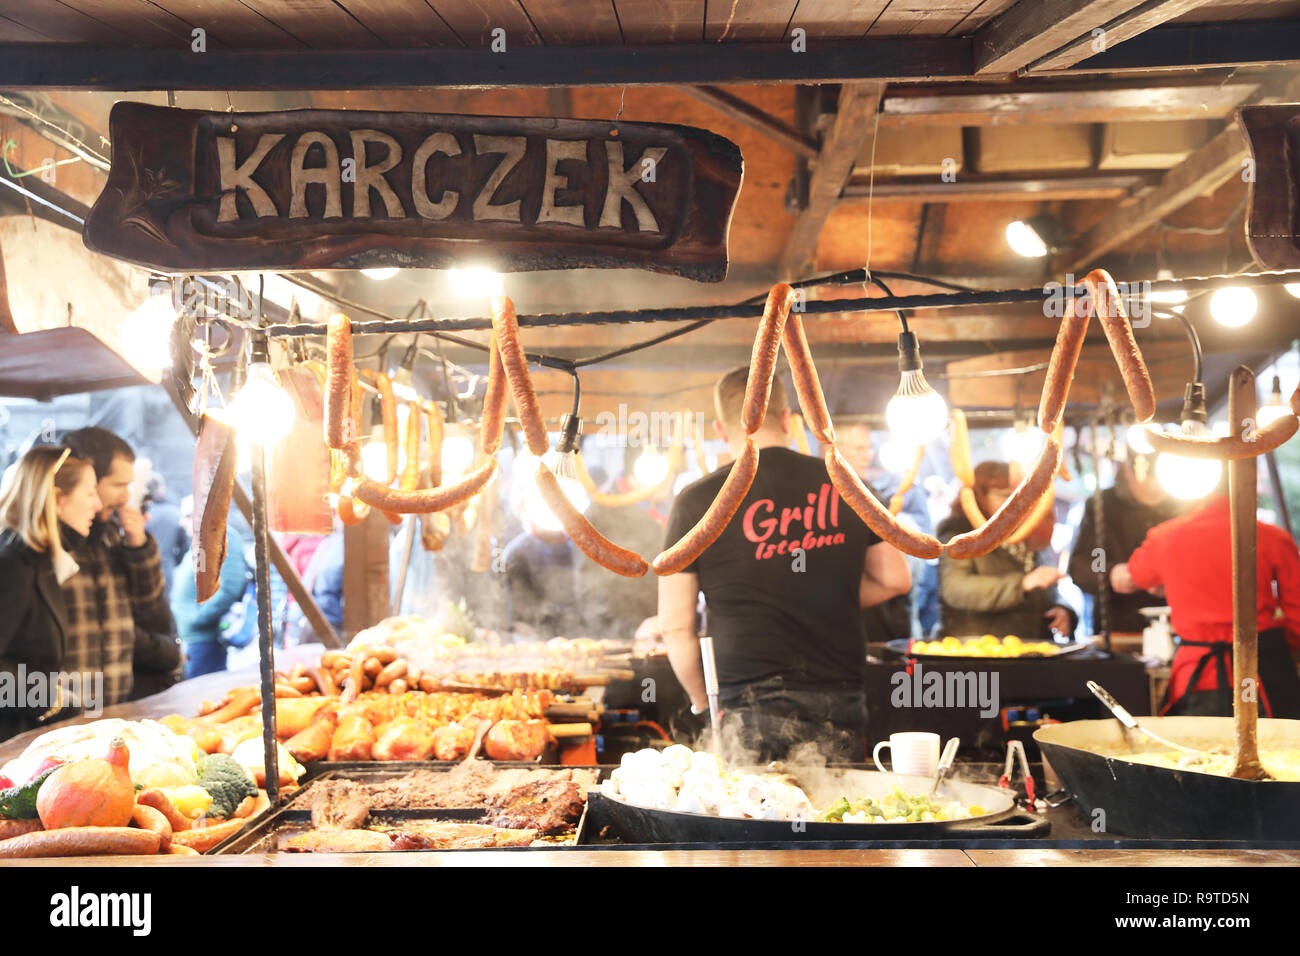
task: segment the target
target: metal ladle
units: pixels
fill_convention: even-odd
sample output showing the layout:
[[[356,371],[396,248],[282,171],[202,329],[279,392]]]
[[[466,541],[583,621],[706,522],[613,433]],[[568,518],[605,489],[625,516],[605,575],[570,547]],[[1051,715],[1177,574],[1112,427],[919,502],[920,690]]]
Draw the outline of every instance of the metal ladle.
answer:
[[[1133,715],[1106,690],[1094,681],[1089,680],[1086,685],[1088,689],[1123,725],[1169,748],[1195,757],[1198,762],[1217,755],[1173,742],[1142,726]]]

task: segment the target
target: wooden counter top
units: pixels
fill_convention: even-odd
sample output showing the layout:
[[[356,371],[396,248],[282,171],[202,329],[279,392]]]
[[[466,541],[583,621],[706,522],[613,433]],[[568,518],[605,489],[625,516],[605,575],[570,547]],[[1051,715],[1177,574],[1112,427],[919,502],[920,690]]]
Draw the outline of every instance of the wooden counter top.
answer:
[[[1300,850],[1142,850],[1029,848],[1012,850],[904,849],[786,850],[681,850],[457,851],[362,854],[252,854],[236,856],[184,857],[113,857],[12,861],[1,865],[96,867],[381,867],[444,866],[593,867],[669,867],[692,866],[735,867],[1014,867],[1034,866],[1181,867],[1300,866]]]

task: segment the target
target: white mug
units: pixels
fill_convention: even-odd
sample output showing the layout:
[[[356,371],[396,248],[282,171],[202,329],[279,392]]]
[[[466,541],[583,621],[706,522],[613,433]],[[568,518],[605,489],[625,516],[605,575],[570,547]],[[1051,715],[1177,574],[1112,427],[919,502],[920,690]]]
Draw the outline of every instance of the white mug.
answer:
[[[940,752],[940,735],[929,732],[902,732],[891,734],[889,740],[878,742],[873,749],[873,761],[879,772],[923,776],[934,776],[937,771]],[[883,765],[880,758],[881,749],[887,747],[891,750],[892,772]]]

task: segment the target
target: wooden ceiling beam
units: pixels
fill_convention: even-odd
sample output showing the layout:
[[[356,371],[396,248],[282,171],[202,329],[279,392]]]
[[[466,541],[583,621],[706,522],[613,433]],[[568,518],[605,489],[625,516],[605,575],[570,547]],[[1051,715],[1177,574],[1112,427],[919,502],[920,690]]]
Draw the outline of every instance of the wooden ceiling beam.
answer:
[[[792,126],[751,104],[745,100],[715,86],[687,86],[682,88],[683,92],[712,107],[724,115],[768,137],[798,155],[811,159],[818,156],[818,145],[811,139],[802,135]]]
[[[1091,31],[1138,7],[1142,0],[1021,0],[981,27],[974,35],[973,52],[976,75],[1017,72],[1081,36],[1091,37]]]
[[[1157,0],[1142,4],[1101,25],[1102,34],[1095,36],[1090,32],[1075,39],[1054,52],[1030,64],[1028,69],[1032,72],[1067,68],[1102,51],[1110,49],[1155,27],[1172,20],[1206,4],[1209,0]]]
[[[1148,171],[1054,176],[1022,177],[980,177],[971,173],[951,183],[941,181],[932,176],[887,180],[876,179],[874,186],[874,200],[941,203],[966,201],[1007,202],[1117,198],[1129,195],[1132,191],[1153,181],[1158,174]],[[860,172],[843,190],[842,199],[863,199],[873,190]]]
[[[198,70],[189,48],[138,48],[49,44],[0,44],[0,88],[136,91],[247,90],[332,90],[525,88],[615,86],[664,86],[760,83],[844,83],[875,80],[923,80],[969,77],[972,71],[970,40],[962,37],[888,37],[818,43],[814,53],[796,53],[785,43],[758,42],[569,46],[512,46],[508,55],[491,55],[478,48],[207,51]]]
[[[1096,54],[1057,74],[1035,72],[1035,76],[1083,76],[1096,73],[1114,76],[1129,73],[1150,74],[1154,71],[1177,71],[1218,68],[1245,69],[1300,62],[1300,20],[1260,20],[1208,23],[1170,24],[1153,28],[1123,43]]]
[[[824,139],[809,181],[807,206],[797,214],[779,264],[779,272],[784,277],[798,276],[806,273],[813,263],[821,230],[849,180],[856,162],[871,134],[885,85],[879,82],[845,84],[841,88],[836,116]]]
[[[1138,235],[1195,198],[1217,188],[1242,171],[1242,161],[1248,157],[1247,146],[1235,122],[1163,175],[1159,185],[1130,204],[1118,207],[1056,254],[1051,260],[1051,273],[1056,274],[1081,270],[1094,264],[1098,257],[1118,247],[1131,238]]]
[[[1180,83],[1176,85],[1129,85],[1086,89],[1026,89],[1019,85],[994,91],[951,93],[920,91],[905,96],[892,91],[883,101],[880,122],[881,128],[903,128],[945,126],[977,127],[1043,123],[1090,123],[1132,121],[1165,121],[1229,117],[1234,109],[1258,90],[1258,83],[1238,79],[1224,84],[1217,77],[1210,83]]]

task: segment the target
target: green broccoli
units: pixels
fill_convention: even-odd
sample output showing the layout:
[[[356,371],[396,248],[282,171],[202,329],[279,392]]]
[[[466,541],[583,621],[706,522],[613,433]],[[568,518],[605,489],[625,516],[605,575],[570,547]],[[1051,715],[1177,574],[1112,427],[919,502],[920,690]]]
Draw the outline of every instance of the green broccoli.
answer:
[[[849,811],[850,805],[846,797],[843,796],[815,818],[815,822],[842,822],[842,818],[845,812]]]
[[[231,816],[246,797],[257,795],[257,789],[255,783],[244,769],[228,755],[218,753],[202,757],[198,763],[199,785],[211,795],[213,800],[205,816],[226,818]]]

